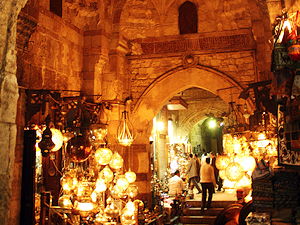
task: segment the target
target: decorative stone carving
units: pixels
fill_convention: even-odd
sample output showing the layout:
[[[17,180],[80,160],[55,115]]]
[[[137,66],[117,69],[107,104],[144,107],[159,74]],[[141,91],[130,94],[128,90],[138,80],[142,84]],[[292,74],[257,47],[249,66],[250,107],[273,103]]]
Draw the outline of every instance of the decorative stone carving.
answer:
[[[28,48],[29,40],[32,34],[35,30],[37,25],[37,21],[32,17],[24,13],[20,12],[17,23],[17,35],[16,46],[18,51],[21,52],[22,52]]]
[[[210,51],[208,50],[220,51],[220,49],[225,50],[239,50],[254,49],[254,42],[253,37],[249,34],[243,34],[221,35],[221,34],[217,36],[212,33],[212,36],[203,37],[200,35],[194,35],[188,38],[183,39],[178,37],[177,39],[172,36],[169,39],[161,41],[158,39],[153,40],[153,37],[149,42],[146,38],[145,40],[141,39],[139,40],[144,54],[158,54],[171,53],[191,51]]]
[[[133,55],[141,55],[143,54],[143,50],[140,43],[135,42],[131,42],[133,43],[130,43],[130,54]]]
[[[188,53],[189,54],[185,54],[183,57],[183,66],[186,67],[190,67],[196,65],[198,62],[198,58],[193,55]]]
[[[108,60],[107,57],[106,57],[102,55],[101,55],[95,65],[95,75],[97,76],[101,76],[103,72],[105,64],[106,64]]]

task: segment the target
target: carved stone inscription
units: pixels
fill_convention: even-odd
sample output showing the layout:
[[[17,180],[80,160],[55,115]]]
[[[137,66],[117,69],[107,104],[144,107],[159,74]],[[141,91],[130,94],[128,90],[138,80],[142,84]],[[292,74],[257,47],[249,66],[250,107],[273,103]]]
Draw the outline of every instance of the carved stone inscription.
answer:
[[[252,37],[248,34],[239,34],[237,35],[226,36],[208,37],[200,37],[196,39],[185,39],[175,40],[156,42],[147,42],[149,43],[142,42],[141,45],[144,54],[172,53],[190,51],[221,50],[237,50],[254,49],[254,43]]]

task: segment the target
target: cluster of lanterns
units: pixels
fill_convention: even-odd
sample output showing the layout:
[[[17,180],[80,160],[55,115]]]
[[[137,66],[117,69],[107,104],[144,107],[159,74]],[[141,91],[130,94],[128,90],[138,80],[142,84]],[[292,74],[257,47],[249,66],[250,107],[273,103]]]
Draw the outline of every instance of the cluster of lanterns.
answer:
[[[71,209],[72,215],[80,215],[82,222],[97,224],[112,223],[119,220],[123,225],[132,224],[137,224],[137,218],[138,208],[143,206],[143,202],[135,198],[138,194],[138,188],[134,183],[136,179],[136,174],[130,170],[124,173],[123,167],[124,161],[122,157],[118,152],[114,152],[110,149],[103,146],[103,141],[101,141],[106,134],[102,129],[95,129],[86,133],[71,133],[67,132],[63,134],[57,129],[47,127],[43,131],[39,131],[40,140],[37,141],[36,147],[44,152],[46,148],[49,153],[59,150],[63,147],[66,166],[63,171],[63,174],[60,181],[62,189],[58,202],[59,206],[64,209]]]
[[[117,152],[113,153],[109,148],[98,148],[95,152],[93,156],[90,157],[89,161],[91,169],[85,171],[80,167],[71,168],[65,172],[61,179],[61,185],[63,190],[63,194],[59,199],[59,205],[63,208],[71,208],[80,214],[82,219],[92,221],[96,224],[101,224],[105,222],[111,222],[116,220],[120,217],[122,224],[135,224],[137,220],[137,213],[138,205],[143,203],[139,200],[134,200],[138,193],[138,189],[136,185],[132,184],[136,181],[136,174],[130,170],[123,174],[122,175],[123,159]]]
[[[224,154],[217,157],[216,162],[216,166],[219,170],[219,175],[222,180],[223,178],[223,187],[228,189],[247,188],[251,188],[251,176],[256,166],[256,160],[259,160],[263,158],[266,159],[276,158],[277,154],[277,145],[276,138],[267,138],[265,133],[256,133],[250,132],[242,135],[240,134],[223,134],[223,142]]]

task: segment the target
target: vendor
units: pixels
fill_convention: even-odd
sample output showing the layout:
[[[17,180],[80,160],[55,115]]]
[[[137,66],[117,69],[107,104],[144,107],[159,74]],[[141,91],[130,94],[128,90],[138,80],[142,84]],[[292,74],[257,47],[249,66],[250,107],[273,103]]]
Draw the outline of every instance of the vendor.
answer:
[[[184,187],[184,183],[182,179],[180,178],[180,174],[179,170],[176,170],[174,174],[174,176],[169,179],[169,195],[181,195],[183,193]]]

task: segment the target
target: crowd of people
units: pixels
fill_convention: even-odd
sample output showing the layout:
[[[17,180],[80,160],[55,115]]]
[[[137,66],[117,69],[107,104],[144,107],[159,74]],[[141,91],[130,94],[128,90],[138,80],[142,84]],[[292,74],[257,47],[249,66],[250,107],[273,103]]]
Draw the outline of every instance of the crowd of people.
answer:
[[[169,195],[173,196],[180,195],[186,193],[193,199],[193,189],[196,188],[198,192],[198,194],[202,193],[202,212],[206,208],[210,208],[213,195],[216,191],[222,191],[222,180],[218,175],[218,171],[215,164],[216,158],[213,153],[205,153],[199,158],[197,154],[189,154],[189,160],[186,171],[188,187],[186,188],[184,180],[180,176],[180,171],[176,170],[173,176],[169,180]]]

